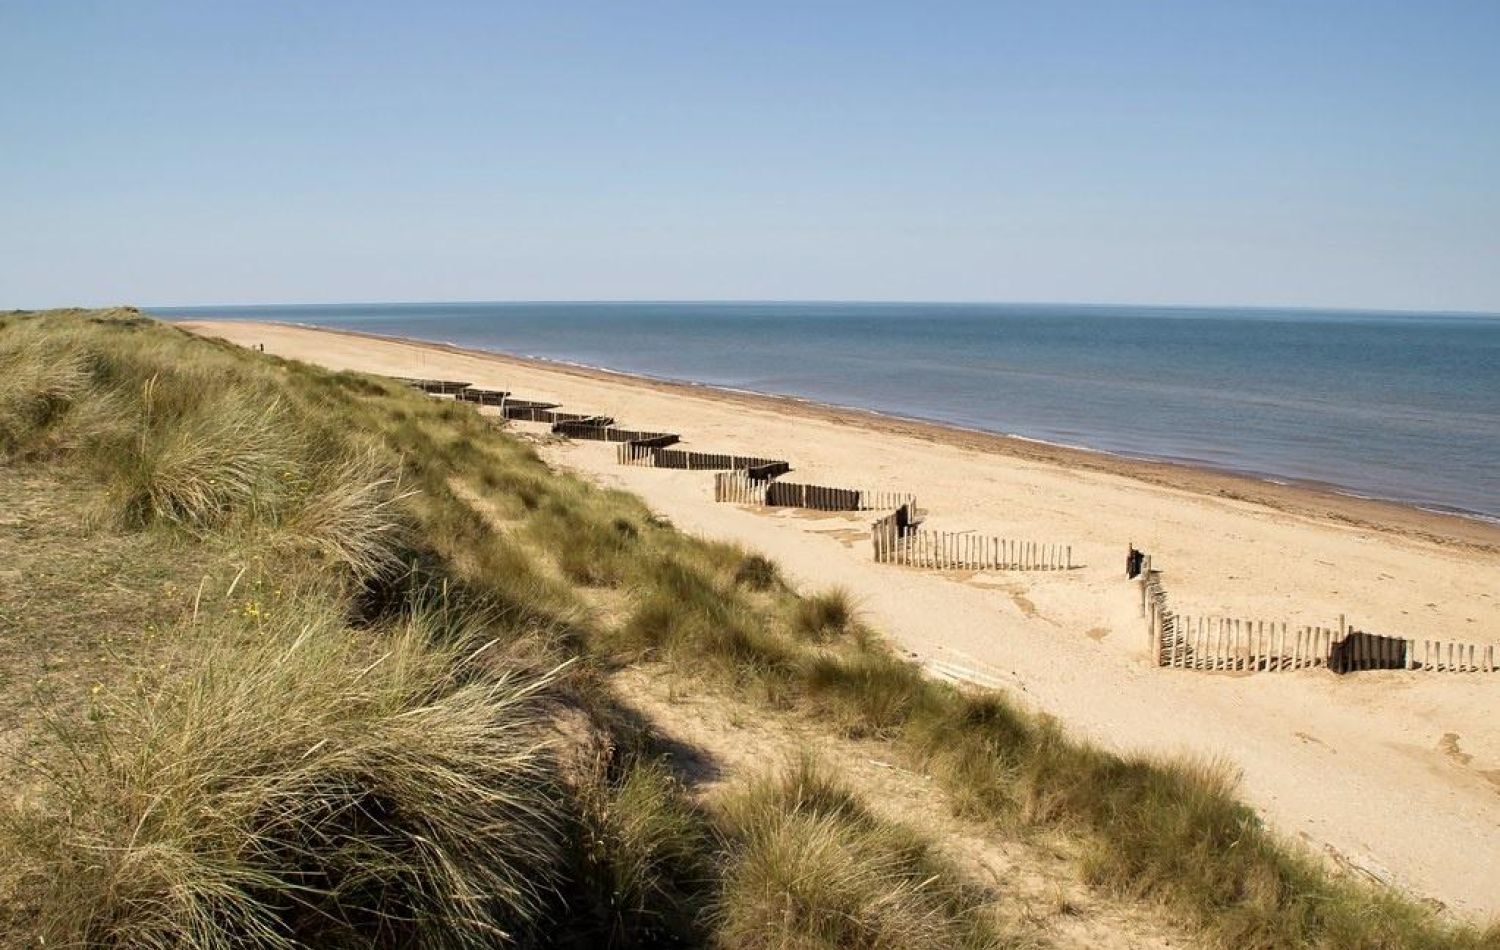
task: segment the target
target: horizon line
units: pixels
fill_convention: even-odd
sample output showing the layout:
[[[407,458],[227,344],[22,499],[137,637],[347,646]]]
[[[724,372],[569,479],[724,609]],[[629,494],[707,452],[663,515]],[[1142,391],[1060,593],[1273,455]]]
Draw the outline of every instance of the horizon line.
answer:
[[[613,298],[474,298],[316,301],[267,301],[244,303],[170,304],[117,304],[113,306],[132,306],[144,311],[268,308],[273,307],[350,307],[476,305],[636,305],[648,304],[689,305],[693,304],[790,305],[825,304],[829,305],[896,306],[926,305],[945,306],[1012,306],[1105,308],[1118,307],[1192,310],[1285,311],[1425,316],[1500,318],[1500,310],[1426,309],[1340,305],[1330,306],[1303,304],[1237,304],[1215,303],[970,299],[871,299],[822,297],[812,298],[673,298],[669,297]]]

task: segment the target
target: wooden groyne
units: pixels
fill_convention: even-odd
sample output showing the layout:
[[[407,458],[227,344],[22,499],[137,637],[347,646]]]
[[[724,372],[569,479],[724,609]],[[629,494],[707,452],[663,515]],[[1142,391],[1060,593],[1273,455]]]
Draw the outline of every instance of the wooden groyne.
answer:
[[[1071,545],[1010,539],[968,531],[936,531],[920,528],[914,506],[903,505],[892,515],[876,521],[872,526],[872,544],[875,562],[939,569],[1011,571],[1065,571],[1074,569]]]
[[[1160,571],[1151,567],[1150,558],[1132,547],[1127,558],[1127,575],[1134,565],[1141,590],[1141,614],[1145,620],[1148,655],[1157,666],[1215,672],[1274,672],[1322,667],[1338,674],[1377,670],[1420,670],[1442,672],[1497,672],[1495,646],[1437,640],[1390,637],[1348,627],[1341,616],[1336,626],[1302,625],[1259,619],[1179,614],[1169,606]]]

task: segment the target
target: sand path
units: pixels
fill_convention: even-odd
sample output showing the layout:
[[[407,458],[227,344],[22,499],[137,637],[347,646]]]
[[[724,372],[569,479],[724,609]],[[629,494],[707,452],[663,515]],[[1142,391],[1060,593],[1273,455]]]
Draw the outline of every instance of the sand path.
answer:
[[[1222,758],[1242,772],[1244,796],[1279,830],[1370,874],[1479,918],[1500,915],[1500,676],[1384,672],[1338,677],[1319,671],[1234,677],[1146,667],[1136,590],[1121,574],[1127,540],[1153,553],[1179,610],[1332,625],[1341,613],[1365,629],[1405,636],[1500,642],[1500,530],[1482,524],[1189,469],[1009,445],[1000,440],[831,410],[461,351],[287,326],[198,322],[194,329],[330,367],[406,375],[455,377],[616,417],[631,427],[681,432],[693,447],[788,458],[799,481],[915,491],[933,526],[1070,544],[1084,569],[1066,574],[940,574],[871,563],[867,517],[750,509],[712,502],[711,475],[617,466],[611,445],[568,442],[547,448],[548,457],[606,483],[630,488],[685,530],[742,541],[776,558],[795,581],[812,588],[842,584],[856,594],[871,621],[935,672],[1004,687],[1095,740],[1116,749]]]

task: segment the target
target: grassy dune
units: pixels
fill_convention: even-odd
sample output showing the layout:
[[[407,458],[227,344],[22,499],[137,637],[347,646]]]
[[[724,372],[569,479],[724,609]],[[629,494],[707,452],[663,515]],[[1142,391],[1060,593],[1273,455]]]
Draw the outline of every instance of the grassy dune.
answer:
[[[837,777],[798,762],[701,802],[667,766],[655,738],[609,691],[608,671],[647,656],[850,735],[875,737],[935,778],[955,810],[1009,836],[1043,828],[1075,838],[1088,856],[1079,872],[1101,888],[1162,904],[1211,942],[1229,946],[1500,947],[1500,935],[1445,923],[1416,902],[1330,874],[1265,831],[1218,772],[1192,764],[1130,760],[1089,748],[1002,698],[938,685],[887,652],[838,591],[800,597],[760,555],[679,534],[631,497],[549,471],[530,449],[464,404],[428,399],[390,381],[293,364],[195,338],[128,311],[0,315],[0,477],[66,499],[89,545],[131,544],[173,579],[175,622],[81,661],[97,681],[77,695],[38,694],[30,712],[2,725],[26,736],[12,772],[20,792],[0,816],[0,920],[23,941],[119,946],[480,945],[485,946],[970,947],[1006,945],[979,897],[919,834],[878,819]],[[90,615],[128,625],[136,600],[102,592]],[[59,643],[75,643],[62,612],[45,615]]]

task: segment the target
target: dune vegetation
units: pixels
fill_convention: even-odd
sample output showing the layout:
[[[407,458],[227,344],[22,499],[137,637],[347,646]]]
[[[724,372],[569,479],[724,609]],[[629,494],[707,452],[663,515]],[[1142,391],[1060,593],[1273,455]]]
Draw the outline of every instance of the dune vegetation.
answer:
[[[1020,941],[929,836],[881,817],[846,779],[811,761],[790,761],[702,794],[611,684],[612,672],[642,661],[679,669],[718,690],[871,742],[931,777],[952,811],[1000,838],[1045,830],[1078,842],[1089,884],[1161,907],[1211,946],[1500,947],[1500,932],[1457,924],[1394,892],[1337,875],[1264,829],[1218,768],[1125,758],[1089,746],[998,695],[939,684],[888,651],[842,592],[797,593],[760,554],[679,533],[634,498],[549,469],[529,446],[470,405],[428,398],[392,379],[325,371],[195,337],[129,310],[0,314],[0,505],[17,516],[0,524],[0,622],[4,769],[14,792],[0,810],[0,929],[17,945],[148,946],[440,946],[1001,947]]]

